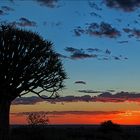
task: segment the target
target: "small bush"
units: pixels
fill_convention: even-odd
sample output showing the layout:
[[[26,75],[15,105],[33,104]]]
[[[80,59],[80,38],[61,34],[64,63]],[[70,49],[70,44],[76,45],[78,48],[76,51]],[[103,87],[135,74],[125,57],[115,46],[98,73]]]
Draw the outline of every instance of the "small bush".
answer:
[[[120,125],[114,123],[110,120],[107,121],[103,122],[102,122],[99,129],[101,132],[112,132],[110,131],[115,132],[122,132],[122,130],[120,126]]]
[[[29,113],[29,115],[27,117],[28,124],[31,126],[45,125],[48,125],[49,121],[47,114],[48,113],[40,112],[37,112],[33,113]]]

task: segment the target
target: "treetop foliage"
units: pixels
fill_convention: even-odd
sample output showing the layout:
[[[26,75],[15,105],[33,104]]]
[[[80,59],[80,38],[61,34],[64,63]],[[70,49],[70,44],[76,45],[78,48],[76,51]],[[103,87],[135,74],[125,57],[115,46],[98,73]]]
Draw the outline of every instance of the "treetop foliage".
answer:
[[[36,33],[31,32],[16,28],[10,25],[1,25],[0,28],[0,84],[0,88],[1,98],[8,98],[11,100],[15,99],[18,96],[20,96],[28,93],[31,92],[43,98],[44,97],[39,94],[44,91],[51,92],[51,96],[47,98],[52,98],[57,96],[57,92],[58,90],[63,88],[64,86],[63,80],[66,79],[66,73],[65,73],[61,62],[56,52],[53,51],[53,43],[45,40]]]

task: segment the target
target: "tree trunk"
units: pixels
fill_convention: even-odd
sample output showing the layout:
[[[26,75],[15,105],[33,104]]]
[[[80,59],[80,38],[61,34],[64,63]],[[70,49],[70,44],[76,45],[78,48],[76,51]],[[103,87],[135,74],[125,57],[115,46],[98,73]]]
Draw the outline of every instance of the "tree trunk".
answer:
[[[9,140],[10,139],[9,130],[9,115],[10,109],[11,101],[5,100],[7,99],[3,100],[1,98],[0,103],[0,140]]]

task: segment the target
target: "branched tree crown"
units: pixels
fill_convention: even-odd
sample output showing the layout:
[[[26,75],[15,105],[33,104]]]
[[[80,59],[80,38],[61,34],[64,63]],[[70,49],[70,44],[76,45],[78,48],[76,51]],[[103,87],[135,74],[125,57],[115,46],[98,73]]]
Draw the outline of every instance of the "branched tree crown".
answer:
[[[51,98],[56,97],[56,94],[58,90],[63,88],[64,87],[63,80],[66,79],[66,75],[63,68],[62,64],[57,54],[57,53],[54,52],[52,47],[53,45],[52,43],[45,40],[36,33],[30,32],[32,31],[27,31],[13,27],[9,25],[1,25],[0,28],[0,88],[1,98],[4,98],[12,100],[19,96],[26,94],[30,92],[34,93],[43,98],[44,97],[39,94],[44,91],[51,92],[51,96],[47,98]]]

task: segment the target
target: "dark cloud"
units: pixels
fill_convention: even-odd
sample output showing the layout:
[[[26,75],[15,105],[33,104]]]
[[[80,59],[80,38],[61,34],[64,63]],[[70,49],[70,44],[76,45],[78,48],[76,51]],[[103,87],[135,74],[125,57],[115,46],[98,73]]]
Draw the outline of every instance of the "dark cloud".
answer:
[[[61,103],[70,102],[80,102],[78,101],[87,102],[113,102],[115,103],[128,101],[135,102],[140,102],[140,93],[130,92],[122,92],[124,91],[113,94],[109,92],[104,92],[98,95],[94,96],[87,95],[81,96],[72,96],[72,95],[70,96],[60,97],[54,100],[44,100],[46,101],[52,103],[63,102]],[[15,100],[14,100],[12,104],[15,105],[21,104],[26,105],[30,105],[35,104],[39,102],[43,102],[45,101],[41,99],[38,97],[33,96],[31,97],[24,97],[18,98]],[[79,92],[83,91],[81,92],[88,93],[100,93],[99,91],[85,90],[86,91],[82,90]],[[46,95],[45,97],[47,97]]]
[[[122,19],[117,18],[116,20],[119,22],[122,22]]]
[[[134,23],[136,24],[140,23],[136,20],[134,20]]]
[[[76,81],[73,83],[78,84],[86,84],[86,82],[84,81]]]
[[[93,58],[97,58],[97,55],[93,54],[88,54],[84,52],[80,51],[82,52],[75,52],[69,57],[72,59],[80,59]]]
[[[58,27],[62,25],[62,22],[58,21],[59,22],[52,22],[51,25],[53,27]]]
[[[91,36],[97,36],[102,37],[102,36],[111,38],[115,38],[119,36],[120,36],[120,32],[116,29],[111,26],[110,24],[103,22],[100,23],[102,24],[93,23],[89,24],[89,25],[86,30],[86,34],[90,35]]]
[[[114,59],[117,60],[121,60],[121,58],[117,56],[114,56]]]
[[[78,90],[78,92],[85,93],[105,93],[106,91],[102,91],[90,90]],[[115,92],[115,90],[107,90],[108,93],[109,92]]]
[[[96,10],[101,11],[103,9],[101,8],[92,0],[88,0],[88,3],[90,7]]]
[[[71,47],[66,47],[64,50],[69,53],[70,53],[70,56],[65,57],[67,56],[64,57],[67,58],[75,60],[82,59],[91,58],[95,58],[99,60],[112,60],[110,59],[115,60],[123,60],[127,57],[122,57],[122,54],[120,58],[120,56],[113,56],[111,50],[107,49],[106,50],[102,50],[97,48],[92,48],[82,49],[84,48],[79,49]]]
[[[2,10],[0,10],[0,15],[4,15],[6,13]]]
[[[56,111],[52,112],[48,112],[48,114],[59,115],[65,115],[69,114],[76,115],[106,115],[115,114],[122,113],[124,112],[116,111]]]
[[[15,105],[21,104],[26,105],[30,105],[38,103],[38,102],[42,102],[43,100],[38,97],[34,96],[30,96],[32,97],[26,97],[16,98],[16,100],[14,100],[12,104]]]
[[[110,92],[115,92],[115,90],[109,89],[109,90],[106,91]]]
[[[101,15],[98,14],[94,12],[91,12],[90,15],[95,17],[102,18]]]
[[[96,58],[98,56],[95,54],[91,54],[85,53],[84,49],[79,49],[71,47],[67,47],[66,46],[65,51],[71,53],[69,58],[72,59],[76,60],[79,59],[93,58]]]
[[[48,115],[48,118],[50,115],[65,115],[69,114],[76,115],[111,115],[112,114],[125,113],[121,111],[54,111],[44,112],[40,111],[42,112],[25,112],[15,113],[11,113],[11,115],[21,116],[24,115],[29,115],[31,113],[44,113]],[[54,116],[50,116],[52,117]]]
[[[6,12],[10,11],[14,11],[14,9],[13,9],[8,6],[1,6],[0,13],[0,15],[7,15],[8,13]]]
[[[87,51],[90,52],[95,52],[93,51],[97,52],[101,52],[103,51],[97,48],[87,48]]]
[[[123,28],[123,31],[127,33],[129,33],[133,30],[128,28],[127,28]]]
[[[108,49],[106,49],[105,53],[110,55],[111,53],[112,52]]]
[[[37,26],[37,23],[35,21],[31,21],[28,19],[23,17],[19,19],[19,22],[13,22],[13,24],[23,27],[30,26],[28,27],[33,27]]]
[[[118,41],[118,43],[122,44],[127,43],[129,42],[126,40],[122,41]]]
[[[2,10],[7,12],[10,11],[14,11],[14,9],[8,6],[2,6],[1,8]]]
[[[74,30],[75,37],[76,36],[80,36],[85,33],[85,30],[83,29],[79,26],[77,26]]]
[[[77,36],[81,36],[82,34],[86,34],[92,36],[102,37],[115,38],[121,36],[120,31],[119,31],[113,27],[111,26],[112,25],[104,22],[99,23],[101,24],[95,23],[93,23],[87,24],[88,25],[84,28],[82,28],[79,26],[74,29],[74,34]]]
[[[54,8],[59,7],[58,2],[60,1],[58,0],[35,0],[42,6],[46,6],[50,8]]]
[[[123,31],[128,34],[128,37],[133,37],[140,38],[140,29],[132,28],[134,29],[127,28],[123,28]]]
[[[79,51],[81,51],[81,50],[71,47],[67,47],[66,46],[65,51],[72,53]]]
[[[126,12],[131,12],[135,10],[140,7],[140,0],[104,0],[105,3],[108,7],[113,8],[120,9]]]
[[[102,91],[89,90],[78,90],[78,92],[85,93],[102,93]]]

